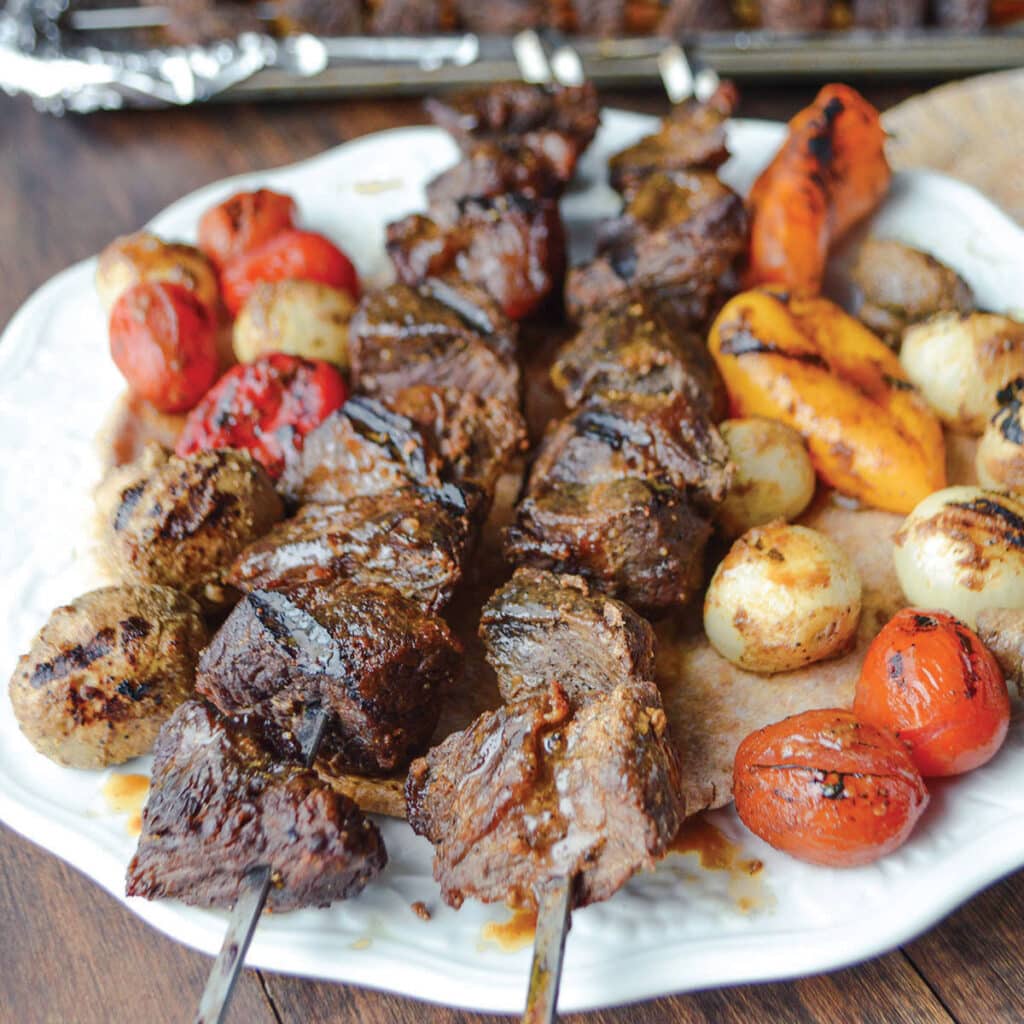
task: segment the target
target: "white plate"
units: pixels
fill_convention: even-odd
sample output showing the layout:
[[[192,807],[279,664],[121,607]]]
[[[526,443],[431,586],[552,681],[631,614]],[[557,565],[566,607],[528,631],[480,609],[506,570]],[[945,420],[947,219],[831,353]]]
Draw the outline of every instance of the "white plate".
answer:
[[[702,871],[692,856],[670,856],[655,873],[635,880],[612,900],[577,913],[568,945],[561,1006],[566,1010],[591,1008],[688,989],[797,975],[836,967],[882,952],[928,927],[960,902],[1024,861],[1024,726],[1015,718],[1005,748],[991,764],[952,785],[934,785],[932,805],[908,845],[876,866],[840,872],[798,864],[746,834],[730,810],[716,813],[715,824],[766,865],[757,882],[743,885],[727,872]],[[0,672],[5,679],[52,607],[93,585],[85,528],[98,467],[92,440],[121,386],[108,357],[103,319],[92,287],[93,259],[66,270],[38,291],[12,320],[0,344]],[[368,985],[443,1003],[491,1011],[516,1011],[524,1001],[529,950],[507,953],[480,941],[483,923],[506,918],[505,910],[469,903],[458,912],[442,907],[430,873],[430,847],[400,822],[382,821],[391,861],[384,875],[359,898],[323,911],[304,911],[263,920],[248,959],[253,966]],[[421,184],[455,157],[453,144],[437,129],[414,127],[365,138],[298,165],[213,184],[171,206],[152,225],[168,237],[191,239],[200,211],[242,186],[265,185],[298,195],[305,221],[332,236],[351,253],[367,281],[385,279],[382,225],[423,203]],[[124,868],[135,846],[123,818],[109,813],[100,790],[108,774],[62,770],[34,752],[18,731],[7,700],[0,707],[0,818],[74,865],[121,899]],[[873,227],[933,251],[967,277],[982,304],[998,310],[1019,304],[1024,278],[1024,233],[973,190],[935,174],[902,173]],[[564,202],[581,253],[594,222],[615,212],[615,198],[602,179],[606,157],[652,127],[652,119],[612,111],[582,166],[583,183]],[[225,917],[179,905],[129,900],[130,910],[180,941],[211,953],[220,946]],[[739,121],[731,134],[737,156],[725,170],[730,182],[744,190],[779,142],[780,125]],[[421,922],[409,908],[420,899],[434,910],[433,920]],[[753,898],[747,913],[738,907],[742,895]],[[391,183],[391,188],[365,189],[366,182]],[[145,760],[124,770],[147,770]]]

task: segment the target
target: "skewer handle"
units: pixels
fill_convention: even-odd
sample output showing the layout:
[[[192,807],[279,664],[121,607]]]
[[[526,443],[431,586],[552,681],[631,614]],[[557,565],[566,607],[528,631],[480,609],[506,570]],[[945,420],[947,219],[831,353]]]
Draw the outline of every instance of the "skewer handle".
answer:
[[[570,921],[571,899],[573,879],[566,877],[555,887],[545,891],[540,899],[533,957],[530,974],[526,1007],[521,1024],[552,1024],[556,1019],[556,1009],[561,977],[564,948]]]
[[[232,993],[243,966],[248,949],[270,889],[271,873],[269,866],[258,866],[246,875],[231,915],[224,941],[206,985],[194,1024],[221,1024],[226,1018]]]

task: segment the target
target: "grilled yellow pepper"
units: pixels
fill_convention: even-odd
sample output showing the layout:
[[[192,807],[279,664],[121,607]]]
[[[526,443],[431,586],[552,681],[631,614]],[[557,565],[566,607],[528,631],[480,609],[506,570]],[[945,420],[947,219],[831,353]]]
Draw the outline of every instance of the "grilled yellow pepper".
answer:
[[[791,425],[803,435],[818,473],[827,484],[872,506],[906,515],[922,498],[946,485],[944,442],[941,426],[907,378],[897,357],[868,329],[827,299],[792,297],[776,289],[758,289],[739,294],[724,307],[713,325],[708,345],[725,381],[734,415],[770,417]]]

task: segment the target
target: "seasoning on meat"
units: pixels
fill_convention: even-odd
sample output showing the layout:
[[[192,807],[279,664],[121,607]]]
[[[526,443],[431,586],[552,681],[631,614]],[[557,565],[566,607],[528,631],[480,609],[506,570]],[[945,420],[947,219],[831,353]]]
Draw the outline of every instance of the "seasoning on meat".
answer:
[[[509,701],[545,693],[552,681],[558,682],[570,700],[581,700],[619,686],[654,678],[654,634],[650,625],[627,605],[597,592],[582,577],[518,568],[511,581],[494,593],[484,607],[479,629],[488,661],[496,673],[502,698]]]
[[[693,405],[714,422],[723,419],[728,408],[724,385],[702,338],[685,320],[681,321],[671,299],[652,293],[585,318],[579,335],[560,349],[551,370],[551,379],[569,408],[575,408],[592,398],[631,395],[649,395],[682,392]]]
[[[409,823],[435,845],[434,873],[447,903],[458,908],[467,897],[535,907],[538,890],[574,876],[573,904],[578,907],[610,898],[636,871],[651,868],[667,849],[685,814],[679,799],[678,765],[658,691],[652,684],[623,685],[574,707],[556,683],[549,692],[487,712],[462,732],[455,733],[411,766],[406,788]]]
[[[485,289],[510,319],[521,320],[538,311],[548,298],[558,294],[565,276],[566,258],[565,232],[557,200],[516,193],[508,193],[493,197],[473,197],[433,206],[430,216],[415,213],[386,226],[386,248],[400,281],[412,286],[432,277],[453,276]]]
[[[180,457],[151,445],[137,462],[113,472],[97,494],[105,542],[104,556],[117,576],[127,582],[162,584],[184,590],[212,610],[230,603],[235,595],[225,585],[225,574],[241,549],[268,531],[283,514],[283,506],[266,472],[247,452],[230,449],[203,451]]]
[[[229,581],[240,590],[277,589],[302,582],[343,578],[365,586],[390,585],[426,611],[438,611],[448,603],[462,576],[479,531],[482,502],[467,502],[465,495],[452,484],[438,490],[410,487],[374,495],[359,496],[340,504],[308,504],[241,553],[234,564]]]
[[[510,81],[468,90],[448,96],[428,98],[424,104],[427,113],[439,126],[451,134],[465,152],[477,141],[512,138],[544,155],[565,182],[572,177],[577,161],[596,133],[600,121],[597,91],[590,82],[580,86],[566,86]]]
[[[701,169],[713,171],[728,159],[726,123],[738,103],[738,92],[732,82],[723,82],[706,103],[690,98],[674,106],[657,131],[611,157],[608,164],[610,185],[627,198],[634,194],[654,172],[671,172]]]
[[[59,764],[77,768],[98,768],[123,762],[149,752],[162,722],[193,692],[196,662],[208,635],[197,603],[185,595],[163,586],[121,586],[94,590],[55,610],[18,663],[10,682],[10,698],[19,727],[36,749]]]
[[[558,198],[567,184],[543,153],[514,139],[481,140],[470,144],[460,161],[430,181],[426,186],[427,201],[431,208],[473,197],[495,197],[507,193],[518,193],[538,198]]]
[[[747,218],[742,199],[708,170],[653,172],[630,196],[621,216],[604,224],[599,233],[597,258],[569,272],[566,288],[566,304],[572,318],[579,319],[587,312],[620,302],[631,294],[653,288],[681,289],[698,301],[700,320],[705,322],[735,288],[737,265],[747,246]]]
[[[426,747],[437,721],[443,693],[461,667],[461,649],[445,623],[387,586],[360,586],[337,580],[324,583],[306,583],[279,590],[253,590],[244,596],[201,655],[196,688],[225,714],[254,714],[300,740],[309,727],[309,712],[319,710],[328,716],[319,754],[335,769],[381,774],[401,768]]]
[[[350,323],[349,343],[353,388],[370,395],[387,394],[412,385],[427,384],[471,393],[481,398],[498,398],[513,407],[519,407],[520,379],[516,356],[515,327],[482,289],[463,283],[429,279],[414,288],[400,283],[365,296]]]
[[[150,793],[144,812],[138,848],[128,867],[126,893],[151,899],[175,898],[199,907],[231,908],[247,873],[256,864],[268,864],[272,869],[268,909],[281,912],[308,906],[323,906],[358,894],[384,868],[387,858],[379,831],[348,798],[335,792],[311,771],[282,764],[257,720],[223,719],[205,704],[191,701],[182,705],[161,731],[156,746]]]

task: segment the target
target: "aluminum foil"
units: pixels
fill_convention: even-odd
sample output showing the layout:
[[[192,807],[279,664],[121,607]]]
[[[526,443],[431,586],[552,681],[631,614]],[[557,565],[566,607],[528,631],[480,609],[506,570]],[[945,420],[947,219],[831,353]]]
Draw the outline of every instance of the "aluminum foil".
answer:
[[[468,85],[530,76],[513,39],[470,34],[429,37],[355,37],[323,38],[307,34],[278,39],[266,34],[248,33],[207,45],[153,47],[151,33],[127,30],[99,33],[73,32],[64,28],[70,0],[8,0],[0,15],[0,87],[9,94],[28,94],[40,109],[53,113],[177,105],[220,99],[286,99],[330,95],[422,93],[439,87]],[[708,32],[686,43],[695,65],[715,68],[721,75],[777,81],[781,78],[859,75],[959,75],[1024,65],[1024,26],[963,36],[936,29],[886,33],[855,31],[783,36],[765,32]],[[602,86],[657,85],[658,61],[668,42],[662,38],[572,39],[572,52],[586,76]]]

